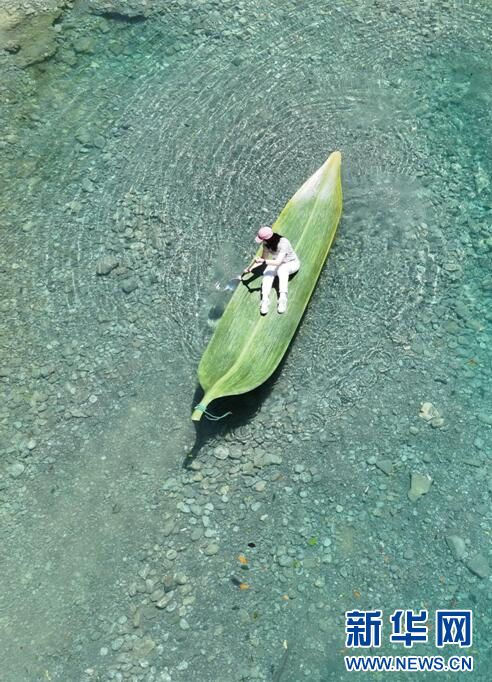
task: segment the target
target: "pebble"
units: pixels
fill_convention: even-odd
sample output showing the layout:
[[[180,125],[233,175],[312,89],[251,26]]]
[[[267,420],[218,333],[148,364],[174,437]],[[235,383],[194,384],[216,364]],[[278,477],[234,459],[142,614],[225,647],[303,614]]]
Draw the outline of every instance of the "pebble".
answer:
[[[283,460],[281,456],[276,454],[267,452],[267,453],[255,455],[254,460],[254,467],[260,468],[273,465],[277,465],[281,464]]]
[[[168,537],[169,536],[173,533],[175,526],[175,525],[174,521],[167,521],[164,525],[162,529],[162,533],[164,537]]]
[[[266,486],[266,482],[264,481],[257,481],[259,482],[255,483],[254,488],[257,492],[262,492],[265,490]]]
[[[464,540],[460,537],[456,535],[450,535],[446,536],[445,540],[449,548],[452,552],[454,556],[457,560],[461,560],[466,552],[466,545]]]
[[[17,478],[22,475],[25,469],[25,465],[20,462],[16,462],[6,468],[8,472],[13,478]]]
[[[203,535],[203,531],[202,531],[201,527],[196,527],[192,530],[191,535],[191,539],[192,541],[196,541],[200,539]]]
[[[88,193],[90,193],[94,191],[94,185],[92,181],[88,178],[86,177],[87,178],[83,178],[81,185],[83,190]]]
[[[97,262],[96,267],[96,274],[100,276],[104,276],[108,274],[113,270],[119,265],[119,261],[116,257],[112,256],[105,256]]]
[[[124,280],[121,284],[121,288],[124,292],[128,294],[134,291],[134,290],[138,288],[138,283],[136,279],[137,278],[132,277]]]
[[[42,366],[37,369],[33,370],[33,377],[36,378],[46,378],[48,377],[55,372],[55,366],[50,364],[47,364]]]
[[[172,477],[164,481],[162,486],[164,491],[173,490],[177,490],[179,487],[179,483],[177,479]],[[173,524],[174,526],[174,522],[172,522]]]
[[[213,450],[214,457],[220,460],[224,460],[228,458],[230,454],[229,448],[223,445],[219,445]]]
[[[136,642],[133,647],[133,651],[135,655],[139,658],[144,658],[150,654],[154,649],[156,645],[155,641],[149,637],[145,637]]]
[[[186,575],[182,573],[177,573],[175,576],[175,578],[176,584],[180,585],[184,585],[188,583],[188,579]]]
[[[421,404],[419,415],[424,421],[430,422],[431,420],[440,418],[440,414],[438,410],[434,406],[431,402],[425,402]]]
[[[231,446],[229,449],[229,457],[232,459],[239,459],[244,455],[240,446],[234,445],[236,446]]]
[[[205,547],[204,551],[205,555],[210,556],[216,555],[219,551],[219,545],[215,543],[211,543]]]
[[[413,472],[411,475],[411,484],[410,488],[408,492],[408,498],[413,502],[429,491],[433,481],[430,475]]]
[[[163,609],[167,607],[172,598],[172,594],[165,594],[162,598],[155,602],[155,607],[159,609]]]
[[[490,574],[490,567],[488,561],[482,554],[478,553],[468,561],[466,563],[467,568],[473,573],[482,579],[487,578]]]
[[[111,649],[114,651],[119,651],[123,645],[124,641],[123,637],[117,637],[111,644]]]
[[[388,476],[390,476],[393,472],[393,465],[391,460],[387,459],[383,459],[381,460],[377,460],[376,463],[376,467],[379,469]]]

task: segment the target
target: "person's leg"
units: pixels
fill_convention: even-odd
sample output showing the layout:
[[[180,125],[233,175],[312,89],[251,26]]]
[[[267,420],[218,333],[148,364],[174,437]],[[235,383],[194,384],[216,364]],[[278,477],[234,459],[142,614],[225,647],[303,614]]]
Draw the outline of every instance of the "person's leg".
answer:
[[[268,311],[269,301],[271,290],[273,285],[274,279],[277,274],[277,268],[272,266],[267,266],[264,271],[263,274],[261,291],[262,291],[260,310],[261,314],[266,314]]]
[[[274,279],[277,274],[277,268],[273,266],[267,266],[263,272],[262,285],[262,300],[268,300],[270,295],[271,290],[273,285]]]
[[[290,272],[289,263],[282,263],[278,268],[279,290],[279,295],[287,294],[288,288],[288,281]]]
[[[278,312],[281,313],[285,312],[287,307],[287,296],[289,275],[296,273],[300,266],[299,260],[296,261],[290,261],[279,266],[278,270],[279,284]]]

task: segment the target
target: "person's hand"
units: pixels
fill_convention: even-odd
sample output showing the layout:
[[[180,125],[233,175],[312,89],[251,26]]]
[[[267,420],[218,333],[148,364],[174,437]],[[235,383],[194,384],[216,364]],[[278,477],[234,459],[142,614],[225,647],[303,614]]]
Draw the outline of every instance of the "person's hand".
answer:
[[[264,259],[260,257],[256,257],[258,258],[255,258],[255,263],[256,263],[260,264],[264,262]]]

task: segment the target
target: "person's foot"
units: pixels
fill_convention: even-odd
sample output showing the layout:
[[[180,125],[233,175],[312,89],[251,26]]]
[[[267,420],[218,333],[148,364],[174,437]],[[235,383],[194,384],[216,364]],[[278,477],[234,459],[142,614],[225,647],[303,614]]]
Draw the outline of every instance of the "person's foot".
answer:
[[[279,295],[278,304],[278,313],[283,313],[286,311],[287,307],[287,295],[283,293]]]
[[[260,307],[260,312],[262,315],[266,315],[268,313],[269,305],[269,300],[267,299],[262,299]]]

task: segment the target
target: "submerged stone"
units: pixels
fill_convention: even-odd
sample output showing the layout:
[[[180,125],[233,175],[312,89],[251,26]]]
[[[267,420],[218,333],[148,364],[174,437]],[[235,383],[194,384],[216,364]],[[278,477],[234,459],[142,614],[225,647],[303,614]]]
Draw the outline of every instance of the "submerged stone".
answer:
[[[131,293],[132,292],[138,288],[138,284],[137,279],[133,277],[125,279],[121,284],[121,287],[123,291],[127,294]]]
[[[97,262],[96,267],[96,274],[101,276],[102,275],[107,275],[119,265],[119,260],[114,256],[105,256]]]
[[[416,472],[411,474],[411,484],[410,488],[408,492],[408,498],[414,503],[418,498],[427,493],[430,489],[433,482],[432,478],[429,475]]]
[[[468,561],[466,563],[467,568],[473,573],[479,577],[483,579],[487,578],[490,574],[490,567],[487,559],[481,554],[477,553]]]
[[[464,540],[460,537],[456,535],[450,535],[445,538],[446,543],[456,559],[461,560],[466,552],[466,545]]]
[[[423,420],[429,422],[434,419],[437,419],[441,416],[439,412],[431,402],[425,402],[421,404],[419,415]]]

